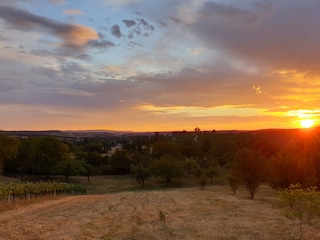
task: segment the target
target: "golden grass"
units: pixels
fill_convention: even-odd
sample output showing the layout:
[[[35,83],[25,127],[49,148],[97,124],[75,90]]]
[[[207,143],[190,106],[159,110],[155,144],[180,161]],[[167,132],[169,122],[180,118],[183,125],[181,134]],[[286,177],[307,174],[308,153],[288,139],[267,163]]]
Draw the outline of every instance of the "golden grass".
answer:
[[[259,190],[254,201],[248,199],[248,194],[244,189],[240,189],[236,196],[232,195],[229,186],[225,185],[209,186],[202,190],[198,187],[175,189],[159,189],[155,191],[127,191],[106,194],[68,197],[34,204],[5,212],[0,214],[0,239],[7,239],[18,240],[22,239],[55,240],[69,239],[79,240],[102,239],[181,239],[254,240],[284,240],[297,239],[298,233],[297,222],[286,218],[281,212],[277,192],[264,185]],[[306,239],[320,239],[319,224],[314,226],[305,226]],[[95,180],[103,181],[103,179],[92,179],[92,185]],[[129,181],[122,178],[124,182]]]

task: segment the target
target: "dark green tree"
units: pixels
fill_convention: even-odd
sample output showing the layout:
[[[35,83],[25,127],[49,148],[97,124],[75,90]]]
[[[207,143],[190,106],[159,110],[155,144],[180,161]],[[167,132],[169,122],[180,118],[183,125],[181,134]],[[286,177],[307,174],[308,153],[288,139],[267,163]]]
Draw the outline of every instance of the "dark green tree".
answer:
[[[198,172],[200,167],[196,160],[192,158],[186,158],[182,163],[183,168],[187,178],[190,181],[192,175],[197,175]]]
[[[129,174],[131,169],[131,161],[126,151],[122,150],[117,150],[114,155],[113,154],[110,158],[110,165],[113,169],[115,174],[123,175],[124,174]]]
[[[210,151],[211,143],[209,138],[207,137],[205,138],[204,139],[202,145],[202,152],[204,153],[208,153]]]
[[[81,175],[86,173],[86,162],[84,161],[79,160],[75,159],[71,156],[67,158],[66,158],[61,161],[58,162],[53,168],[53,173],[56,174],[65,176],[66,182],[70,181],[69,180],[69,177],[72,176]]]
[[[18,152],[19,142],[19,140],[18,139],[13,137],[7,136],[0,132],[0,173],[2,173],[3,167],[3,163],[5,159],[10,159],[8,160],[15,158]]]
[[[234,160],[232,168],[232,172],[235,178],[246,187],[250,194],[251,199],[253,200],[257,189],[264,180],[266,180],[266,163],[265,159],[261,153],[257,151],[248,148],[244,148],[235,153]]]
[[[165,155],[178,156],[180,155],[179,150],[179,146],[177,143],[168,141],[158,141],[153,145],[152,156],[152,157],[157,158],[159,158]]]
[[[43,137],[38,139],[36,149],[36,157],[37,165],[36,165],[38,173],[43,174],[45,174],[49,179],[49,177],[52,173],[53,168],[58,162],[63,161],[69,157],[69,146],[61,141],[53,137]]]
[[[145,181],[152,176],[152,174],[150,166],[151,161],[150,156],[151,155],[147,152],[139,151],[137,148],[137,150],[135,153],[131,154],[131,164],[132,162],[131,172],[136,179],[141,185],[142,188],[144,188]]]
[[[181,176],[183,172],[182,164],[180,160],[173,157],[174,156],[169,155],[165,155],[157,159],[156,159],[152,162],[151,166],[152,172],[154,176],[164,178],[166,183],[167,188],[171,183],[171,179],[177,177]]]

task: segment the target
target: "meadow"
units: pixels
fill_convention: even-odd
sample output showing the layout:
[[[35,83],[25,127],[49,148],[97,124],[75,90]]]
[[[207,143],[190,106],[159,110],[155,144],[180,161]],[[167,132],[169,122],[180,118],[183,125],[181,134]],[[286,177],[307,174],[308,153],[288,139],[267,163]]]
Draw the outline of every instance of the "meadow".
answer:
[[[141,189],[134,179],[129,176],[94,176],[88,184],[85,177],[73,177],[69,180],[85,185],[87,189],[87,195],[75,196],[51,197],[28,202],[2,203],[0,215],[0,239],[25,240],[42,240],[49,239],[60,240],[119,239],[206,239],[229,240],[269,240],[273,239],[286,240],[299,239],[299,229],[297,220],[287,218],[284,214],[280,201],[278,192],[266,185],[261,185],[254,200],[250,200],[248,192],[241,186],[234,196],[229,186],[223,179],[216,178],[214,184],[208,184],[203,190],[196,182],[187,184],[185,179],[175,180],[171,188],[165,188],[162,181],[155,179],[150,179],[147,183],[145,189]],[[303,226],[305,239],[320,239],[320,225],[317,221]],[[13,179],[2,178],[1,182],[11,181]]]

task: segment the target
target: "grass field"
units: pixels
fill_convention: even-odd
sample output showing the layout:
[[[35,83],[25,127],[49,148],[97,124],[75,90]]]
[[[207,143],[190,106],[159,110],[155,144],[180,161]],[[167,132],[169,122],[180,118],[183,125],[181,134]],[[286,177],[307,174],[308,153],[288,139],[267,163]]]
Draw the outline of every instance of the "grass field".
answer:
[[[26,206],[22,204],[12,209],[0,213],[0,239],[6,240],[27,239],[39,240],[50,239],[70,239],[78,240],[101,239],[205,239],[230,240],[290,240],[299,239],[299,230],[297,221],[285,217],[279,204],[278,192],[266,186],[262,186],[257,193],[255,200],[249,200],[249,195],[244,189],[240,189],[236,196],[232,195],[230,188],[227,184],[217,184],[209,185],[202,191],[199,186],[186,187],[183,181],[177,183],[171,188],[162,188],[162,182],[155,180],[150,181],[145,190],[140,190],[134,179],[127,177],[92,177],[90,183],[86,183],[86,179],[81,177],[74,177],[71,181],[79,181],[87,185],[89,195],[83,196],[72,196],[38,201]],[[306,239],[320,239],[320,223],[304,226]]]

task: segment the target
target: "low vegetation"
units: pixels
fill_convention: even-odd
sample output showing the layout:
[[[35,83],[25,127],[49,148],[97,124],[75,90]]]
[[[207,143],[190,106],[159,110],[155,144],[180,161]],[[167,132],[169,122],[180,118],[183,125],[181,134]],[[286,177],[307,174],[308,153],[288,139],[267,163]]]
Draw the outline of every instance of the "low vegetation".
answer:
[[[204,133],[198,132],[192,134],[183,132],[164,136],[157,134],[153,137],[141,136],[121,139],[112,143],[105,139],[88,139],[72,142],[52,137],[33,137],[25,139],[18,139],[0,134],[0,143],[7,143],[0,146],[0,168],[9,178],[0,177],[0,224],[6,226],[7,233],[0,232],[7,239],[26,239],[26,232],[31,239],[57,239],[52,236],[62,236],[61,239],[225,239],[278,239],[282,240],[303,239],[316,239],[320,235],[318,219],[320,215],[320,195],[316,188],[320,186],[320,163],[319,138],[320,132],[316,131],[307,134],[297,131],[285,131],[280,135],[272,131],[218,134],[214,132]],[[113,144],[117,145],[117,151],[106,154]],[[82,194],[86,192],[87,196],[69,196],[70,193]],[[68,222],[69,230],[59,222]]]
[[[0,214],[0,224],[6,228],[0,228],[0,235],[5,239],[19,240],[24,239],[72,239],[76,240],[105,239],[210,239],[224,240],[229,239],[268,240],[272,239],[283,240],[300,239],[299,221],[286,217],[285,212],[287,208],[281,205],[278,191],[263,184],[258,190],[254,201],[250,200],[245,188],[239,187],[236,196],[232,194],[227,184],[207,184],[203,191],[200,186],[183,188],[162,188],[155,185],[153,191],[147,190],[141,191],[139,185],[134,191],[126,189],[135,186],[135,179],[124,177],[94,177],[89,184],[95,184],[95,188],[90,191],[112,190],[106,183],[118,185],[117,193],[93,194],[82,196],[74,196],[58,197],[34,202],[26,207],[21,205],[14,209],[5,211]],[[304,239],[318,239],[319,233],[319,223],[315,221],[308,225],[304,225]],[[81,179],[77,178],[71,180],[86,182],[85,178]],[[158,183],[156,179],[150,179],[154,184]]]

